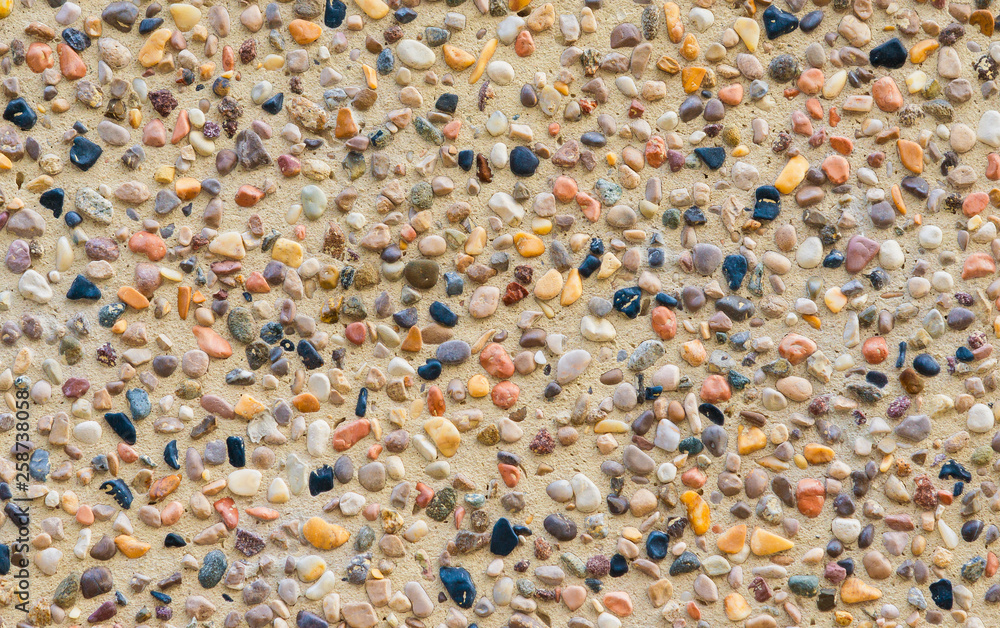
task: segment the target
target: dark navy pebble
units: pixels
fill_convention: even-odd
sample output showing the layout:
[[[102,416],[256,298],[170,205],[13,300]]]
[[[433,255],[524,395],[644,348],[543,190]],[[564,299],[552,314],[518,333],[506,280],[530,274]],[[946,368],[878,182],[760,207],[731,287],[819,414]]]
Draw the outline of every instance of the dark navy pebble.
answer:
[[[794,32],[799,27],[799,21],[797,17],[790,13],[783,11],[776,6],[772,4],[763,12],[763,22],[768,40],[774,40],[781,36]]]
[[[832,249],[825,257],[822,263],[824,268],[833,269],[841,267],[845,261],[845,257],[843,253],[836,249]]]
[[[327,0],[324,15],[324,24],[327,28],[334,29],[339,28],[342,24],[346,16],[346,4],[341,0]]]
[[[975,357],[972,351],[968,347],[962,346],[956,350],[956,359],[961,362],[968,363],[974,361]]]
[[[21,96],[10,101],[5,108],[3,115],[3,119],[12,123],[23,131],[31,130],[37,121],[37,114],[32,106]]]
[[[279,93],[266,100],[261,106],[264,111],[272,115],[277,115],[282,110],[283,106],[284,94],[280,91]]]
[[[776,219],[780,213],[780,192],[773,186],[759,186],[755,191],[755,202],[753,214],[754,219],[760,221],[764,220],[768,221]]]
[[[63,41],[75,51],[79,53],[84,51],[92,45],[92,40],[86,33],[75,28],[70,27],[63,30],[61,34]]]
[[[144,35],[148,34],[159,28],[164,23],[164,19],[159,17],[154,17],[152,18],[145,18],[140,21],[139,26],[139,34]]]
[[[334,475],[332,467],[328,465],[323,466],[311,472],[309,478],[308,482],[310,493],[314,497],[322,493],[332,490],[334,483]]]
[[[356,404],[355,411],[356,416],[363,417],[366,415],[368,404],[368,391],[367,387],[362,387],[359,392]]]
[[[176,533],[171,532],[166,535],[164,542],[164,546],[168,548],[174,548],[185,547],[187,544],[183,537]]]
[[[501,556],[507,556],[518,546],[519,542],[517,535],[508,519],[501,516],[494,525],[490,541],[490,550],[494,555]]]
[[[52,188],[42,193],[39,198],[39,204],[53,212],[53,217],[58,218],[61,214],[63,207],[65,198],[65,194],[63,188]]]
[[[81,274],[78,274],[74,280],[66,294],[66,298],[70,300],[99,300],[102,295],[101,290],[92,282]]]
[[[98,161],[103,153],[103,149],[96,143],[82,136],[76,136],[73,141],[73,145],[70,150],[70,161],[82,171],[87,171]]]
[[[900,68],[905,64],[907,57],[907,50],[898,38],[892,38],[886,42],[875,47],[869,53],[869,62],[876,67],[886,67],[892,69],[896,69]]]
[[[587,279],[600,268],[601,262],[599,258],[593,255],[588,255],[581,263],[578,270],[582,278]]]
[[[937,606],[944,610],[951,610],[953,605],[953,590],[952,583],[948,580],[943,578],[929,585],[929,587],[932,599]]]
[[[535,172],[540,162],[538,157],[529,149],[523,146],[517,146],[510,152],[510,169],[516,176],[528,177],[532,176]]]
[[[319,368],[325,363],[313,344],[307,340],[303,339],[297,343],[296,350],[301,359],[303,364],[307,370]]]
[[[82,224],[83,219],[78,213],[74,211],[70,211],[65,214],[64,219],[68,227],[73,228]]]
[[[723,425],[725,419],[721,410],[713,404],[709,403],[703,403],[698,406],[698,411],[714,423],[718,425]]]
[[[617,290],[614,294],[613,299],[613,308],[631,319],[635,319],[639,314],[641,309],[641,300],[642,292],[639,287],[629,287]]]
[[[105,413],[104,417],[106,421],[115,433],[125,442],[130,445],[135,445],[136,441],[136,432],[135,427],[131,420],[123,413],[119,412]]]
[[[418,15],[416,11],[408,7],[401,7],[394,12],[393,16],[396,21],[401,24],[408,24],[415,20]]]
[[[227,436],[226,442],[228,458],[230,465],[237,468],[243,468],[246,464],[246,457],[245,446],[243,438],[235,435]]]

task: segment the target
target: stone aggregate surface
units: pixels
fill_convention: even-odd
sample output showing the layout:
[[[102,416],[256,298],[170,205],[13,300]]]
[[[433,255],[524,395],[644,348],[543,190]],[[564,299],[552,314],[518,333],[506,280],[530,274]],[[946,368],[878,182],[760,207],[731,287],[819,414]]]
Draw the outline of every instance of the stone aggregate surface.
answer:
[[[996,338],[1000,338],[1000,186],[1000,42],[991,1],[825,0],[634,2],[626,0],[296,0],[269,2],[0,0],[0,245],[7,274],[0,295],[0,626],[490,627],[530,628],[892,626],[993,626],[1000,589]]]

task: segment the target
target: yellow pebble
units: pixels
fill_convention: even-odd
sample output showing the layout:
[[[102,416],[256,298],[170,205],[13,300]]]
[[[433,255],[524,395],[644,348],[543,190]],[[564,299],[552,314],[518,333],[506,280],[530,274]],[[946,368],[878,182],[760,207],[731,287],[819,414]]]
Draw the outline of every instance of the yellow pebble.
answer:
[[[283,263],[293,268],[298,268],[302,263],[304,259],[304,252],[302,246],[296,242],[286,238],[278,238],[274,243],[272,250],[272,259]]]
[[[111,329],[113,333],[121,335],[126,330],[128,322],[124,319],[120,319],[114,323]]]
[[[711,525],[711,518],[709,506],[702,497],[695,492],[689,490],[682,494],[680,498],[681,502],[687,507],[688,518],[696,535],[703,535],[708,531]]]
[[[442,49],[445,62],[450,68],[457,71],[461,71],[471,66],[475,63],[476,59],[472,54],[458,47],[448,44],[444,44]]]
[[[801,454],[794,454],[793,461],[799,469],[806,469],[808,466],[808,462],[805,457]]]
[[[247,420],[251,419],[259,413],[266,410],[268,408],[248,394],[244,394],[237,403],[234,408],[235,414]]]
[[[622,537],[634,543],[638,542],[642,538],[642,534],[638,529],[633,526],[625,526],[621,533]]]
[[[790,194],[801,182],[804,178],[810,166],[809,162],[803,155],[796,155],[787,162],[773,185],[783,194]]]
[[[10,170],[12,167],[12,163],[10,159],[6,155],[0,154],[0,170]]]
[[[481,398],[489,394],[490,388],[487,378],[481,374],[476,374],[470,378],[467,385],[470,396],[474,398]]]
[[[134,108],[129,110],[129,123],[132,128],[138,128],[141,126],[143,118],[141,109]]]
[[[355,4],[360,8],[371,18],[377,20],[383,18],[390,12],[390,8],[386,3],[381,0],[355,0]]]
[[[120,535],[115,538],[115,544],[118,549],[129,558],[139,558],[146,554],[151,549],[151,545],[140,541],[132,536],[126,535]]]
[[[804,446],[803,454],[806,460],[811,464],[825,464],[832,461],[836,456],[832,448],[816,443],[811,443]]]
[[[746,145],[740,144],[733,149],[732,154],[733,157],[741,157],[745,156],[749,154],[749,149]]]
[[[518,232],[513,237],[517,250],[522,257],[529,258],[536,257],[542,255],[545,250],[545,246],[542,240],[536,235],[524,232]]]
[[[814,315],[802,315],[802,319],[815,329],[821,329],[822,325],[821,319]]]
[[[325,550],[329,550],[334,549],[345,543],[350,538],[350,533],[340,526],[326,521],[319,517],[311,517],[304,525],[302,529],[303,535],[308,542],[318,549]]]
[[[936,39],[926,39],[919,42],[912,47],[909,52],[910,61],[915,64],[919,64],[925,61],[930,54],[937,50],[940,45]]]
[[[551,232],[553,225],[552,221],[545,218],[536,217],[532,219],[531,227],[533,232],[537,235],[546,235]]]
[[[6,18],[11,14],[13,6],[13,0],[0,0],[0,19]]]
[[[363,63],[362,67],[368,89],[377,90],[378,84],[377,75],[375,69]]]
[[[138,56],[139,63],[145,68],[149,68],[154,66],[160,62],[163,58],[166,44],[172,34],[171,29],[162,28],[153,32],[140,49]]]
[[[824,295],[824,303],[831,312],[838,313],[847,305],[847,298],[838,286],[828,289]]]
[[[758,527],[754,529],[750,541],[751,550],[755,556],[765,556],[780,552],[794,547],[794,543],[789,540],[763,529]]]
[[[766,434],[761,430],[754,426],[747,428],[741,424],[738,428],[738,450],[739,454],[744,455],[749,454],[764,448],[767,442]]]
[[[692,93],[700,88],[704,79],[707,74],[707,69],[700,67],[684,67],[681,71],[683,90],[687,93]]]
[[[166,184],[173,181],[175,174],[175,168],[172,166],[164,165],[157,168],[154,174],[154,179],[157,183]]]
[[[560,298],[560,305],[564,307],[570,306],[578,300],[582,294],[582,280],[578,269],[572,268],[569,273],[562,291]]]
[[[468,81],[470,85],[475,84],[482,75],[485,70],[486,66],[495,52],[498,44],[498,38],[492,38],[485,45],[477,61],[476,66]]]

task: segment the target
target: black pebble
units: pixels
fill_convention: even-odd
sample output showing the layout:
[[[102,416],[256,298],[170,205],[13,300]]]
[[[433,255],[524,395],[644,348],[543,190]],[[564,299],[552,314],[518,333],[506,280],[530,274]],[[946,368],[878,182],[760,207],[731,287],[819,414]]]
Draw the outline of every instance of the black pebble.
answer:
[[[309,478],[309,486],[310,494],[314,497],[322,493],[332,490],[334,481],[333,469],[329,465],[325,465],[311,472]]]
[[[245,446],[242,437],[233,435],[227,437],[226,441],[228,457],[230,465],[234,467],[241,468],[246,465]]]

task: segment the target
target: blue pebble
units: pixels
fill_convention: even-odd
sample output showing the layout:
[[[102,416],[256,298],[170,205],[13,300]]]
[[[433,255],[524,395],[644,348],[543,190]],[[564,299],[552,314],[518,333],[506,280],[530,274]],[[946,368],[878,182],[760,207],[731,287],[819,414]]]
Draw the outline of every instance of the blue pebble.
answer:
[[[144,389],[138,388],[133,388],[126,391],[126,398],[129,405],[131,415],[133,421],[138,421],[147,418],[151,412],[151,403],[148,394]]]
[[[516,176],[528,177],[532,176],[540,163],[539,159],[529,148],[522,146],[517,146],[510,152],[510,169]]]
[[[97,162],[103,153],[103,149],[96,143],[82,136],[76,136],[73,141],[73,145],[70,150],[70,161],[82,171],[87,171]]]
[[[42,482],[46,481],[48,475],[51,469],[49,451],[42,449],[36,449],[30,457],[28,465],[28,469],[30,476],[34,479]]]
[[[6,575],[9,573],[11,564],[10,553],[10,547],[6,544],[0,544],[0,575]]]
[[[956,351],[956,356],[957,360],[961,362],[968,363],[974,361],[975,357],[973,353],[969,348],[964,346],[960,346]]]
[[[159,17],[154,17],[152,18],[145,18],[140,21],[139,26],[139,34],[142,35],[148,34],[159,28],[164,23],[164,19]]]
[[[264,111],[272,115],[277,115],[282,110],[283,106],[284,94],[280,91],[279,93],[266,100],[261,106]]]
[[[356,416],[363,417],[366,415],[368,403],[368,389],[364,386],[359,392],[355,410]]]
[[[376,59],[376,68],[379,74],[383,75],[387,75],[393,72],[395,65],[395,58],[391,48],[385,47],[378,55]]]
[[[892,69],[896,69],[900,68],[905,64],[908,54],[906,49],[898,38],[892,38],[886,42],[875,47],[869,53],[869,62],[876,67],[886,67]]]
[[[833,269],[839,268],[845,261],[845,257],[843,253],[836,249],[832,249],[825,257],[822,263],[824,268]]]
[[[601,262],[599,258],[593,255],[588,255],[581,263],[578,269],[581,276],[585,279],[589,277],[600,268]]]
[[[3,114],[3,119],[12,123],[20,129],[26,131],[31,130],[37,121],[37,115],[33,107],[22,97],[18,97],[8,102]]]
[[[678,306],[679,302],[676,298],[671,295],[661,292],[656,295],[655,300],[658,304],[668,307],[672,309]]]
[[[668,535],[661,531],[655,530],[649,533],[646,542],[646,552],[650,559],[657,561],[663,560],[667,556],[669,547],[669,539]]]
[[[454,327],[458,321],[458,316],[448,306],[443,303],[435,300],[430,306],[429,313],[432,319],[442,325],[449,327]]]
[[[763,12],[763,22],[768,39],[773,40],[781,36],[794,32],[799,26],[799,21],[797,17],[790,13],[783,11],[776,6],[772,4]]]
[[[617,290],[614,294],[613,301],[613,305],[614,309],[626,315],[631,319],[635,319],[639,315],[641,308],[641,300],[642,292],[639,287],[629,287]]]
[[[274,344],[280,341],[283,337],[283,329],[280,323],[276,321],[270,321],[262,326],[260,333],[261,340],[268,344]]]
[[[647,401],[651,401],[657,399],[663,392],[663,386],[649,386],[644,388],[644,396]]]
[[[459,607],[467,609],[472,607],[475,601],[476,593],[476,588],[473,582],[470,574],[465,568],[459,567],[446,567],[442,566],[439,571],[439,575],[442,583],[452,599]]]
[[[725,149],[721,147],[699,147],[694,150],[695,155],[708,167],[712,170],[717,170],[724,164],[726,156]]]
[[[327,0],[324,13],[324,24],[327,28],[334,29],[339,28],[346,17],[346,4],[341,0]]]
[[[61,35],[65,43],[76,52],[82,52],[91,46],[92,42],[90,37],[78,29],[70,27],[63,30]]]
[[[458,164],[461,169],[467,172],[472,168],[474,157],[474,151],[470,149],[465,149],[458,152]]]
[[[180,470],[177,442],[176,439],[171,441],[165,446],[163,454],[164,460],[168,465],[175,470]]]
[[[172,597],[168,595],[159,591],[150,591],[151,596],[155,599],[165,604],[170,604],[172,601]]]
[[[648,250],[648,263],[650,267],[662,267],[665,262],[665,255],[663,250],[659,248],[653,248]]]
[[[723,275],[727,282],[728,287],[732,291],[736,291],[740,288],[745,277],[748,271],[748,264],[746,258],[742,255],[733,254],[727,256],[724,260],[722,266]]]
[[[972,482],[972,475],[965,467],[953,459],[949,459],[947,463],[943,464],[941,469],[939,472],[939,479],[953,479],[962,480],[968,482]]]
[[[99,311],[98,317],[98,321],[101,326],[107,328],[111,328],[120,317],[124,314],[126,307],[124,303],[119,302],[103,306]]]
[[[464,290],[464,279],[456,271],[447,271],[444,275],[446,291],[447,296],[456,296],[462,294]]]
[[[64,219],[68,227],[72,228],[81,225],[83,220],[81,215],[74,211],[70,211],[65,214]]]
[[[441,362],[435,359],[428,359],[426,363],[417,368],[417,373],[422,379],[430,381],[436,380],[441,374],[442,370],[442,366]]]
[[[70,300],[79,300],[83,299],[92,300],[99,300],[102,295],[101,290],[92,282],[81,274],[78,274],[74,280],[66,294],[66,298]]]
[[[393,17],[399,24],[409,24],[417,18],[418,14],[412,8],[406,7],[401,7],[394,12]]]
[[[906,341],[900,341],[898,348],[898,355],[895,366],[897,368],[903,368],[906,359],[907,343]]]
[[[592,237],[589,243],[589,247],[590,253],[596,256],[602,256],[605,252],[605,246],[603,241],[600,237]]]
[[[933,377],[940,373],[941,367],[931,355],[926,353],[922,353],[915,357],[913,363],[913,367],[918,373],[927,377]]]

